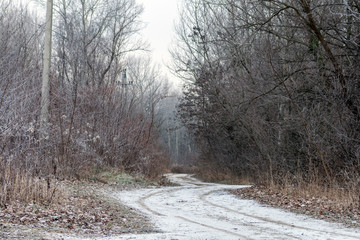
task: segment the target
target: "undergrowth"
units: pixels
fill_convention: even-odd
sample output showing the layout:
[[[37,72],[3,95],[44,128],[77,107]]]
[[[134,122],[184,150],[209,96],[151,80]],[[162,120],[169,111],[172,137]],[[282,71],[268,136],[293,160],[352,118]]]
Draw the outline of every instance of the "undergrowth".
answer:
[[[52,202],[59,199],[63,194],[63,190],[59,183],[56,179],[52,178],[46,178],[36,177],[32,176],[25,171],[18,170],[8,165],[1,169],[0,182],[0,207],[6,207],[7,204],[15,201],[32,202],[36,202],[48,205]]]
[[[60,179],[53,176],[45,178],[32,176],[25,171],[19,170],[8,165],[1,168],[0,177],[0,208],[6,208],[8,204],[10,204],[15,201],[27,203],[36,203],[47,206],[52,204],[54,202],[61,202],[64,197],[66,197],[66,183],[64,186],[63,182],[71,181],[92,182],[107,184],[112,186],[116,185],[121,187],[126,186],[130,187],[133,186],[144,186],[154,184],[155,182],[160,180],[160,177],[151,179],[141,174],[132,174],[110,167],[106,168],[96,169],[96,171],[88,171],[87,173],[83,173],[80,178],[70,178]]]
[[[336,182],[329,184],[325,184],[314,180],[310,182],[300,178],[295,183],[289,180],[286,181],[282,184],[271,183],[264,185],[271,190],[282,194],[288,196],[295,198],[310,199],[317,199],[317,201],[326,201],[329,208],[337,209],[356,208],[360,209],[360,186],[355,181],[344,184],[340,184]]]
[[[355,177],[342,182],[334,180],[333,182],[329,183],[324,182],[319,176],[306,177],[290,175],[284,176],[278,176],[274,175],[272,180],[265,174],[261,177],[254,178],[254,176],[246,175],[240,176],[234,173],[229,169],[207,165],[209,166],[193,168],[193,172],[196,176],[205,181],[231,184],[254,185],[267,190],[263,194],[279,194],[288,198],[297,199],[316,199],[316,201],[326,203],[326,207],[330,209],[337,209],[340,211],[348,209],[356,209],[360,210],[360,184],[357,178]]]

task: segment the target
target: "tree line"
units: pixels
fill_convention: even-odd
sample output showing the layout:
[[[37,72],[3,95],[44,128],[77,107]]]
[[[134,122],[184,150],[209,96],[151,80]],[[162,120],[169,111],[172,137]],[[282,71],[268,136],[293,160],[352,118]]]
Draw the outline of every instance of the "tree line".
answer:
[[[325,1],[321,0],[274,0],[270,1],[218,0],[213,1],[199,0],[185,0],[176,30],[178,43],[172,50],[174,71],[187,82],[184,87],[184,94],[178,109],[182,120],[194,133],[200,153],[199,166],[210,166],[215,171],[231,172],[238,176],[249,176],[256,182],[281,184],[289,180],[295,184],[301,181],[316,182],[323,184],[339,183],[343,185],[352,184],[358,187],[360,168],[360,83],[359,79],[360,41],[360,3],[354,0]]]
[[[168,158],[160,143],[159,123],[158,112],[160,111],[159,104],[167,94],[169,87],[167,79],[151,61],[149,54],[136,54],[146,51],[149,46],[141,36],[141,30],[145,27],[140,18],[144,8],[134,0],[54,0],[53,16],[52,52],[50,78],[50,92],[48,133],[45,140],[41,139],[40,126],[41,84],[45,23],[26,7],[8,0],[0,2],[0,170],[1,204],[11,199],[11,192],[16,192],[16,175],[45,178],[82,177],[95,172],[104,167],[111,167],[152,177],[159,175],[167,166]]]

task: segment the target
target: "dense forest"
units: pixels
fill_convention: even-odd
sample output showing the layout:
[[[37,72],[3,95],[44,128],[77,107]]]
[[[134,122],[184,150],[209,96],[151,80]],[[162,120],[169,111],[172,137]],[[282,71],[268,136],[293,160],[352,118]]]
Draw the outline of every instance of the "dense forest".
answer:
[[[345,187],[359,192],[360,154],[360,83],[359,79],[360,41],[360,2],[353,0],[330,1],[316,0],[286,0],[258,1],[230,0],[186,0],[182,7],[181,18],[177,26],[177,41],[172,50],[174,61],[174,71],[185,80],[184,95],[179,106],[179,113],[183,122],[195,134],[199,153],[199,166],[206,168],[216,177],[221,172],[249,178],[258,183],[275,184],[282,185],[286,183],[297,185],[304,183],[314,183],[326,186],[331,185]]]
[[[10,0],[0,1],[0,207],[13,199],[49,199],[56,189],[55,181],[68,178],[81,179],[108,167],[153,178],[168,170],[170,162],[185,166],[205,177],[214,180],[224,177],[250,179],[253,183],[282,186],[288,184],[295,186],[315,183],[321,186],[334,186],[349,190],[359,197],[360,171],[360,3],[356,0],[253,0],[183,0],[180,9],[180,18],[176,25],[176,39],[170,51],[173,57],[172,70],[184,83],[183,92],[179,93],[173,90],[159,67],[152,62],[148,44],[140,33],[145,26],[141,19],[144,8],[134,0],[54,0],[51,37],[46,37],[46,21],[28,8]],[[51,70],[46,73],[46,39],[51,40]],[[44,92],[44,73],[49,76],[49,90]],[[48,98],[48,106],[43,104],[44,97]]]

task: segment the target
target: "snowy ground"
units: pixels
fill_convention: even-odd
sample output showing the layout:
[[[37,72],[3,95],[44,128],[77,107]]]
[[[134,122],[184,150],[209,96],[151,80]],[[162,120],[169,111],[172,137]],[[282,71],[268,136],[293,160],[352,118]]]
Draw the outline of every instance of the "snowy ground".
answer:
[[[161,239],[176,240],[201,240],[224,239],[228,240],[237,239],[291,239],[328,240],[332,239],[351,240],[360,239],[360,229],[351,229],[338,224],[318,220],[262,205],[252,200],[242,200],[230,194],[225,190],[239,188],[247,186],[238,186],[204,183],[186,174],[169,174],[167,178],[181,186],[147,189],[143,189],[114,193],[114,197],[125,204],[141,212],[151,218],[160,233],[140,235],[123,235],[115,237],[108,237],[102,239],[130,239],[153,240]],[[69,238],[64,239],[83,239],[82,238]]]

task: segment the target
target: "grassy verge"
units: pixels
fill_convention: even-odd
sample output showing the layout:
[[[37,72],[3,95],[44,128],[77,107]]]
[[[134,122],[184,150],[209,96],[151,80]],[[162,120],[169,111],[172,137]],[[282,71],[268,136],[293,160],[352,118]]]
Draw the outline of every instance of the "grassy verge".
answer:
[[[49,233],[63,234],[74,234],[91,237],[117,235],[127,233],[145,233],[152,232],[153,228],[147,219],[143,216],[138,214],[133,210],[122,205],[116,200],[103,192],[118,191],[152,185],[154,183],[147,182],[144,178],[110,170],[98,174],[91,177],[85,181],[64,181],[56,183],[57,193],[57,197],[52,199],[51,203],[31,201],[23,201],[17,200],[0,207],[0,239],[53,239],[49,237]]]
[[[282,208],[296,213],[305,214],[316,218],[345,224],[351,227],[360,227],[360,205],[358,192],[354,189],[346,189],[335,186],[325,187],[313,183],[295,187],[290,185],[282,186],[273,186],[269,187],[261,186],[253,186],[249,188],[242,188],[231,192],[242,198],[255,200],[261,203],[275,207]]]

